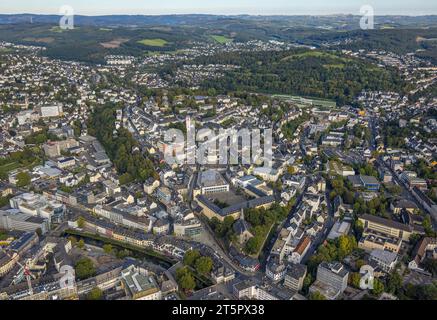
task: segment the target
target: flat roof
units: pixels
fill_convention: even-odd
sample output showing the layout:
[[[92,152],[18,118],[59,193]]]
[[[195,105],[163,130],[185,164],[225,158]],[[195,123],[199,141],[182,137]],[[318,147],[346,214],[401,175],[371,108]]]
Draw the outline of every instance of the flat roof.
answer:
[[[374,223],[387,226],[393,228],[403,230],[408,232],[412,231],[410,227],[406,225],[396,221],[390,220],[376,216],[371,215],[367,214],[365,214],[358,218],[360,219],[367,220]]]

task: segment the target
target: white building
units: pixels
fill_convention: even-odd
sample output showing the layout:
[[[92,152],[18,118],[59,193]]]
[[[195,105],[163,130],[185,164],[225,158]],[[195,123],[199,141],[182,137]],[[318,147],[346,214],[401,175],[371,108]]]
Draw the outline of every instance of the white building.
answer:
[[[31,215],[41,217],[47,219],[49,223],[61,221],[65,212],[65,205],[54,200],[50,200],[45,196],[33,193],[25,193],[10,199],[10,207],[20,210],[20,212]]]
[[[370,256],[370,261],[372,261],[376,262],[379,267],[383,270],[388,273],[394,268],[398,260],[398,255],[394,252],[383,250],[377,249],[375,249],[371,251]]]
[[[57,117],[61,116],[63,112],[63,108],[62,105],[53,105],[51,106],[42,106],[41,109],[41,116],[42,118],[53,117]]]
[[[229,192],[230,186],[218,171],[212,170],[207,170],[200,173],[198,179],[198,187],[200,191],[200,194],[204,195],[225,192]]]

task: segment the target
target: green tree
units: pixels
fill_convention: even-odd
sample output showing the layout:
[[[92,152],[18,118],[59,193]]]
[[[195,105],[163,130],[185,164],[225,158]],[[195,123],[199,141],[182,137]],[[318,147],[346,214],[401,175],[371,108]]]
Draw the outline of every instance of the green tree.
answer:
[[[80,216],[77,221],[77,224],[79,228],[84,228],[85,222],[86,220],[81,216]]]
[[[390,293],[395,294],[399,291],[402,286],[402,276],[396,271],[395,271],[389,276],[387,286],[387,291]]]
[[[366,265],[366,263],[363,259],[359,259],[355,262],[355,266],[359,271],[360,269],[363,265]]]
[[[123,259],[132,255],[132,252],[130,250],[124,249],[123,250],[117,251],[116,254],[117,258],[122,259]]]
[[[260,239],[257,237],[251,237],[246,243],[245,247],[245,251],[249,254],[255,254],[258,252],[260,245]]]
[[[188,266],[194,266],[194,265],[196,261],[200,256],[200,252],[197,250],[190,250],[186,252],[183,259],[183,263]]]
[[[85,243],[83,239],[80,239],[77,244],[78,248],[82,249],[85,248]]]
[[[302,290],[303,292],[308,293],[309,288],[314,281],[313,276],[312,277],[311,273],[307,273],[307,274],[304,280]]]
[[[31,177],[29,173],[27,172],[21,172],[17,174],[16,179],[17,177],[17,181],[16,186],[20,188],[25,187],[29,185],[31,181]]]
[[[326,300],[326,297],[319,292],[318,291],[311,293],[309,296],[309,300]]]
[[[338,238],[338,255],[340,260],[344,259],[347,256],[352,253],[353,250],[357,247],[357,243],[355,238],[352,236],[350,236],[343,235]]]
[[[360,273],[356,272],[352,273],[351,274],[349,280],[350,284],[355,288],[359,289],[360,287],[361,276]]]
[[[180,268],[176,270],[176,279],[177,281],[179,286],[183,291],[188,292],[192,291],[196,287],[196,283],[194,278],[190,271],[186,268]]]
[[[195,261],[195,267],[196,271],[203,275],[206,275],[210,273],[213,266],[213,262],[211,258],[209,257],[204,256],[199,258]]]
[[[103,296],[103,293],[101,289],[97,287],[94,287],[87,295],[87,300],[102,300]]]
[[[85,257],[78,260],[75,266],[76,275],[79,280],[83,280],[92,277],[96,274],[96,269],[91,259]]]
[[[104,246],[103,244],[103,249],[106,254],[112,254],[113,250],[113,248],[111,244],[105,244]]]
[[[384,284],[378,279],[374,279],[373,285],[373,289],[371,291],[372,294],[376,296],[378,296],[384,292],[385,288],[384,289]]]
[[[427,236],[434,236],[435,234],[434,230],[433,230],[431,217],[430,215],[426,215],[422,223],[422,225],[425,230]]]

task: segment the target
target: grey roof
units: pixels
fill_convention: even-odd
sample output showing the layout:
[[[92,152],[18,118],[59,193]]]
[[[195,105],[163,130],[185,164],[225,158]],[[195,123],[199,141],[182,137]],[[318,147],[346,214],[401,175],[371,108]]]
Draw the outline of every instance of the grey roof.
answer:
[[[389,265],[390,264],[397,260],[397,254],[394,252],[383,250],[378,249],[374,249],[370,254],[371,257],[384,262],[384,263]]]
[[[286,274],[287,276],[292,278],[295,279],[299,279],[305,276],[307,271],[307,269],[306,265],[298,264],[290,264],[288,267]]]
[[[375,177],[371,176],[360,175],[360,177],[361,181],[365,184],[379,184],[378,180]]]
[[[410,226],[402,224],[402,223],[396,221],[390,220],[376,216],[371,215],[367,214],[364,214],[361,218],[365,220],[371,221],[371,222],[397,229],[403,230],[408,232],[412,231]]]
[[[239,212],[243,209],[255,208],[259,206],[273,202],[276,198],[273,196],[268,196],[255,199],[249,201],[245,201],[225,208],[221,209],[206,197],[202,195],[198,195],[197,198],[202,203],[217,214],[224,217]]]
[[[322,262],[319,266],[319,268],[323,268],[327,269],[336,274],[342,277],[346,276],[348,273],[348,272],[344,267],[342,263],[335,261],[333,262]]]
[[[245,232],[250,232],[249,229],[249,227],[246,221],[241,219],[240,219],[236,221],[233,226],[233,229],[237,235],[243,234]]]
[[[203,187],[207,187],[219,185],[223,185],[227,184],[227,183],[218,171],[212,170],[207,170],[200,173],[198,181],[199,185]]]
[[[266,193],[262,191],[257,188],[256,188],[252,185],[248,184],[250,185],[247,185],[246,189],[255,194],[256,196],[261,197],[265,197],[267,194]]]
[[[27,218],[26,221],[27,222],[38,224],[41,224],[45,222],[46,220],[46,219],[39,217],[35,216],[31,216]]]
[[[396,207],[401,208],[411,208],[416,209],[417,207],[415,203],[406,199],[399,199],[395,201],[394,201],[393,205]]]

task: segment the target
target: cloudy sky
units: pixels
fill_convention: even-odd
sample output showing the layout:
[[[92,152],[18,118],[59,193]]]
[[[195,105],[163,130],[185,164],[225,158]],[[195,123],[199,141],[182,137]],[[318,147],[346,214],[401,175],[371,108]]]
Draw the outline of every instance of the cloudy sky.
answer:
[[[91,0],[0,0],[0,13],[25,13],[58,14],[61,6],[68,5],[74,8],[75,14],[92,15],[119,14],[143,14],[148,15],[186,13],[225,14],[243,14],[272,15],[280,14],[289,15],[307,14],[320,15],[343,13],[359,14],[361,5],[373,5],[376,15],[422,15],[437,14],[437,0],[431,0],[311,0],[222,0],[218,1],[214,0]]]

